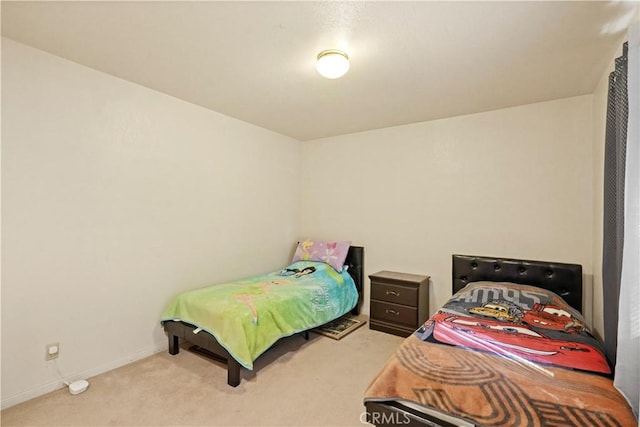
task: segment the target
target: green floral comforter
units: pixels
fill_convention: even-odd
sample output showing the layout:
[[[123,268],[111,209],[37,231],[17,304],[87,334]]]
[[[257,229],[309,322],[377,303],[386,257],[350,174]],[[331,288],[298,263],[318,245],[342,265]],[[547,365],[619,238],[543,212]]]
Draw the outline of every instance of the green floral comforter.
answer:
[[[252,369],[254,360],[281,338],[322,325],[350,311],[357,304],[358,296],[353,279],[346,270],[339,273],[326,263],[312,261],[297,261],[283,270],[230,283],[216,285],[182,293],[172,301],[162,315],[161,323],[177,320],[192,324],[213,335],[222,346],[245,368]]]

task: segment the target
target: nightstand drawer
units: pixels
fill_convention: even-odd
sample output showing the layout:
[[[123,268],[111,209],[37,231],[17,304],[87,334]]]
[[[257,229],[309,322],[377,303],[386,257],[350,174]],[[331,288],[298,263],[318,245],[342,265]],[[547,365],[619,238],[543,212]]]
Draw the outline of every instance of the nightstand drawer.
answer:
[[[418,300],[418,288],[413,287],[413,288],[377,282],[373,281],[371,288],[371,299],[406,305],[414,307],[417,306]]]
[[[385,320],[386,321],[396,323],[400,323],[411,326],[416,326],[417,320],[417,308],[394,304],[393,303],[383,302],[371,300],[370,305],[370,313],[371,319]]]

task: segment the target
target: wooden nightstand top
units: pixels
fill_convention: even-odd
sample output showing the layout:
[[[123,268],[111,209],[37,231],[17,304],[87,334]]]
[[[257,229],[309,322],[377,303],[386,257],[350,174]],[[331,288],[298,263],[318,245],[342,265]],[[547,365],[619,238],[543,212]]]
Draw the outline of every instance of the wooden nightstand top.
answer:
[[[384,279],[396,281],[402,281],[420,283],[428,280],[430,276],[413,274],[405,273],[390,271],[380,271],[369,276],[370,280],[379,279]]]

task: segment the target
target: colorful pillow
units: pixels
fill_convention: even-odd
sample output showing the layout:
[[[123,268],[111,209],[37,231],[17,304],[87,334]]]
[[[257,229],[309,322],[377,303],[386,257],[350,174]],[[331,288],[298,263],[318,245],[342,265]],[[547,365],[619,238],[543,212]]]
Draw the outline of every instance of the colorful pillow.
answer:
[[[317,240],[306,239],[299,242],[291,263],[302,260],[325,262],[334,268],[339,273],[341,272],[351,243],[350,241],[338,242],[328,242]]]

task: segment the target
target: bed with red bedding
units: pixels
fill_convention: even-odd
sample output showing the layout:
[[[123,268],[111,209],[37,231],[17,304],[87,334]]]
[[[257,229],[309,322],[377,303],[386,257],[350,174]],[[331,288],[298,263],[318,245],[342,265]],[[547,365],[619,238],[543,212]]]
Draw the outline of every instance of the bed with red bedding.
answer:
[[[368,422],[377,425],[498,426],[632,426],[638,423],[627,402],[613,386],[610,367],[603,352],[603,346],[591,333],[589,326],[580,313],[582,301],[582,270],[580,265],[546,262],[453,255],[453,297],[421,327],[405,341],[372,381],[365,394]]]

